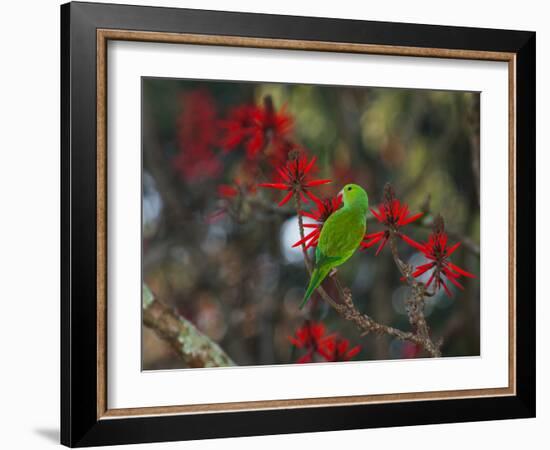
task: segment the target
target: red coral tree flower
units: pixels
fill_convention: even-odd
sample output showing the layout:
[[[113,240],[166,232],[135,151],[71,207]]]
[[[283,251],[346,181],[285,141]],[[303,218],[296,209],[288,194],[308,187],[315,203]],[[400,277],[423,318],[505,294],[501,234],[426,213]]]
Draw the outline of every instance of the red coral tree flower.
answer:
[[[307,217],[316,221],[316,223],[310,223],[304,224],[304,228],[313,228],[313,230],[297,242],[292,245],[292,248],[305,244],[306,249],[317,246],[319,237],[324,223],[333,212],[339,209],[342,204],[342,195],[335,196],[337,197],[322,200],[316,203],[317,208],[311,212],[305,211],[300,211],[299,214],[305,217]]]
[[[292,117],[283,110],[275,111],[271,95],[264,98],[263,106],[259,107],[252,105],[242,105],[231,110],[228,119],[220,122],[221,128],[226,131],[221,143],[225,151],[231,151],[244,144],[248,160],[253,160],[271,144],[273,148],[270,156],[276,160],[285,159],[291,145],[288,136],[292,129],[293,123]]]
[[[272,144],[275,153],[283,152],[288,149],[288,141],[287,137],[292,129],[293,123],[292,117],[286,113],[284,107],[276,113],[271,95],[264,98],[264,103],[262,108],[256,108],[253,113],[254,124],[252,134],[246,148],[248,157],[253,158],[263,149]]]
[[[395,198],[395,194],[392,186],[388,182],[384,189],[384,202],[378,206],[378,212],[375,208],[370,210],[377,220],[385,226],[386,230],[365,235],[361,247],[365,249],[369,248],[378,243],[379,245],[375,255],[379,254],[389,239],[392,232],[406,241],[405,236],[399,229],[419,219],[424,213],[419,213],[409,217],[409,209],[407,204],[401,202]]]
[[[326,336],[326,326],[321,322],[317,322],[306,320],[303,326],[297,329],[294,336],[289,336],[288,338],[292,345],[299,349],[306,350],[306,353],[296,360],[297,363],[306,363],[313,362],[315,354],[317,354],[328,360],[331,356],[326,350],[326,346],[328,342],[333,337],[329,336]]]
[[[220,174],[222,167],[213,150],[218,142],[217,112],[214,100],[208,91],[202,90],[196,90],[185,93],[182,97],[182,111],[177,120],[177,133],[179,152],[172,162],[174,167],[183,178],[189,180],[195,180],[203,178],[214,177]]]
[[[250,138],[254,130],[255,122],[255,115],[256,107],[252,105],[240,105],[230,110],[228,119],[220,121],[220,128],[225,131],[225,133],[221,140],[221,147],[227,152],[232,151],[244,142]]]
[[[325,358],[331,362],[345,361],[349,361],[355,357],[361,350],[361,347],[358,345],[350,348],[350,340],[336,336],[331,339],[328,339],[326,343],[326,350],[329,354],[329,358]]]
[[[430,262],[417,267],[411,276],[418,277],[432,269],[431,275],[426,284],[427,288],[434,282],[435,291],[439,290],[442,286],[449,297],[453,296],[445,281],[445,279],[463,291],[464,287],[457,279],[461,276],[471,278],[475,278],[475,276],[454,264],[448,259],[462,243],[460,241],[449,247],[448,246],[448,237],[444,229],[444,222],[442,217],[438,216],[434,221],[433,231],[430,235],[426,243],[420,244],[407,237],[404,238],[410,245],[421,251]]]
[[[280,182],[270,183],[262,183],[257,186],[287,191],[289,191],[279,203],[278,206],[282,206],[288,202],[292,197],[294,193],[298,193],[301,199],[306,203],[308,202],[307,196],[316,203],[322,202],[309,190],[313,187],[332,182],[330,179],[322,179],[314,180],[310,178],[310,173],[316,169],[315,164],[316,158],[314,157],[308,162],[307,157],[300,154],[289,154],[290,158],[284,167],[276,169],[280,177]]]

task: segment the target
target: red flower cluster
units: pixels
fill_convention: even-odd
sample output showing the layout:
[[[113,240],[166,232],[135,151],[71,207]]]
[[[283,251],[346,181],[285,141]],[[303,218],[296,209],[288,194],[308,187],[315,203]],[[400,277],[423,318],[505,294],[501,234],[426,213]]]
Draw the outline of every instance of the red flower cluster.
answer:
[[[330,357],[327,361],[335,362],[342,361],[349,361],[356,356],[361,351],[361,347],[358,345],[350,348],[350,344],[349,340],[337,336],[332,339],[329,339],[326,344],[328,353],[329,353]]]
[[[221,173],[222,166],[213,149],[218,144],[218,133],[215,102],[208,91],[196,90],[184,94],[181,100],[183,109],[177,120],[177,133],[179,152],[173,160],[173,165],[176,171],[186,180],[194,180],[215,177]]]
[[[349,361],[359,353],[361,349],[360,345],[350,349],[350,344],[348,340],[335,334],[330,335],[326,335],[326,326],[321,322],[306,321],[303,326],[297,329],[294,336],[289,336],[289,341],[297,348],[306,352],[295,361],[298,363],[307,363],[314,362],[316,356],[323,360],[328,362],[345,361]]]
[[[254,119],[253,119],[255,107],[250,105],[241,105],[232,109],[227,120],[220,121],[220,124],[226,135],[222,138],[221,143],[222,148],[227,152],[231,151],[235,149],[250,137],[254,126]],[[248,153],[252,153],[255,149],[251,148]]]
[[[304,224],[304,228],[313,228],[313,231],[304,236],[304,238],[293,244],[292,247],[296,247],[305,244],[306,249],[317,246],[319,237],[323,226],[328,217],[342,205],[342,196],[339,195],[331,199],[325,199],[316,203],[317,208],[311,212],[304,211],[300,211],[300,215],[310,218],[317,222],[313,224]]]
[[[208,90],[198,89],[183,94],[181,98],[182,110],[177,120],[177,138],[178,152],[172,161],[173,166],[183,179],[193,181],[218,177],[222,171],[222,153],[228,153],[242,147],[245,151],[246,158],[239,162],[238,172],[255,178],[260,164],[267,164],[274,170],[287,162],[289,152],[298,147],[291,138],[293,119],[283,108],[277,111],[270,96],[265,97],[262,105],[239,105],[232,109],[225,120],[218,119],[215,101]],[[236,195],[236,190],[225,185],[219,185],[219,192],[223,198],[230,198]],[[297,169],[303,171],[304,167]]]
[[[289,336],[288,339],[295,347],[306,351],[306,353],[297,359],[296,363],[305,363],[312,362],[315,354],[319,355],[326,359],[330,356],[325,350],[327,338],[325,325],[322,323],[317,323],[310,321],[306,321],[303,326],[297,329],[294,336]]]
[[[271,147],[270,157],[278,161],[286,160],[286,154],[292,146],[288,139],[288,135],[292,129],[293,119],[282,109],[276,113],[271,96],[266,96],[262,107],[250,105],[241,105],[230,112],[229,119],[221,122],[222,127],[226,133],[222,141],[222,147],[227,151],[232,151],[241,145],[245,146],[247,158],[256,159],[259,154]]]
[[[282,206],[288,202],[292,197],[294,193],[298,193],[303,201],[306,203],[308,202],[308,197],[316,203],[321,203],[321,200],[314,195],[310,189],[313,187],[332,182],[328,179],[314,180],[310,178],[310,172],[314,171],[316,158],[314,157],[308,162],[307,157],[297,153],[294,158],[290,159],[282,168],[277,168],[280,180],[279,182],[269,183],[262,183],[258,186],[288,191],[278,205]]]
[[[443,218],[440,216],[434,220],[434,228],[426,243],[420,244],[407,237],[404,237],[405,241],[410,245],[418,249],[431,262],[418,266],[412,275],[417,278],[432,269],[431,275],[426,284],[428,288],[434,281],[434,287],[436,291],[443,287],[448,296],[452,298],[452,294],[444,280],[447,280],[463,291],[463,286],[457,279],[462,276],[470,278],[474,278],[475,276],[452,263],[449,258],[462,243],[458,242],[448,248],[448,237],[445,232]]]
[[[384,202],[378,206],[378,211],[371,209],[372,213],[377,220],[385,226],[385,230],[365,235],[364,240],[361,244],[362,248],[366,249],[378,243],[380,243],[375,254],[377,256],[384,247],[388,240],[391,232],[395,232],[400,237],[405,240],[406,236],[399,230],[403,227],[419,219],[424,213],[419,213],[409,217],[409,209],[406,203],[402,203],[396,198],[393,189],[388,183],[385,187]]]
[[[308,192],[308,188],[317,184],[310,184],[307,179],[308,173],[313,169],[314,161],[308,162],[302,158],[289,158],[291,152],[298,151],[299,147],[291,138],[293,119],[283,108],[277,111],[274,106],[271,96],[265,96],[262,106],[250,105],[242,105],[231,110],[227,120],[218,121],[223,135],[219,143],[226,154],[240,148],[244,149],[246,157],[240,164],[240,171],[255,179],[257,175],[267,169],[267,173],[273,173],[275,179],[273,183],[266,183],[262,186],[290,191],[280,204],[284,205],[291,197],[295,189],[299,189],[301,193],[313,198],[313,194]],[[228,193],[223,187],[221,192]]]

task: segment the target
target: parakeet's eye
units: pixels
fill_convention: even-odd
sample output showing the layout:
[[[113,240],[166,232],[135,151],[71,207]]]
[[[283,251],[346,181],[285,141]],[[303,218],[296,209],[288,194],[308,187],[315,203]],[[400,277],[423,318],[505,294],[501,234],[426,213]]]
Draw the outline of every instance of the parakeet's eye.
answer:
[[[352,187],[348,187],[347,190],[350,191],[352,190]]]

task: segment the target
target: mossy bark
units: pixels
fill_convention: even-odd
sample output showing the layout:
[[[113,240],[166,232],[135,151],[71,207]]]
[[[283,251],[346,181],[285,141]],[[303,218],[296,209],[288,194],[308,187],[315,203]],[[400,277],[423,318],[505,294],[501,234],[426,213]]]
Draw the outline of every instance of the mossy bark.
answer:
[[[156,299],[148,287],[144,283],[143,288],[143,324],[152,329],[161,338],[168,342],[181,358],[186,366],[195,368],[200,367],[215,367],[234,366],[235,364],[219,345],[201,332],[190,322],[179,315],[169,307]]]

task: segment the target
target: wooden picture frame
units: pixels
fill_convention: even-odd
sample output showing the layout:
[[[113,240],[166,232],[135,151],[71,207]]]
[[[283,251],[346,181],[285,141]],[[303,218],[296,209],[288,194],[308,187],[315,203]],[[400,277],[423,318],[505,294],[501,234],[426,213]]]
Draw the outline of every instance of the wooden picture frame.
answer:
[[[84,446],[302,432],[530,417],[535,416],[535,177],[535,33],[529,32],[222,12],[85,3],[69,3],[61,7],[61,119],[62,280],[61,343],[61,442],[69,446]],[[509,386],[503,388],[344,397],[208,404],[199,406],[180,405],[126,409],[110,409],[107,404],[106,321],[107,225],[107,119],[106,115],[107,43],[116,40],[334,52],[505,61],[509,68],[509,276]]]

